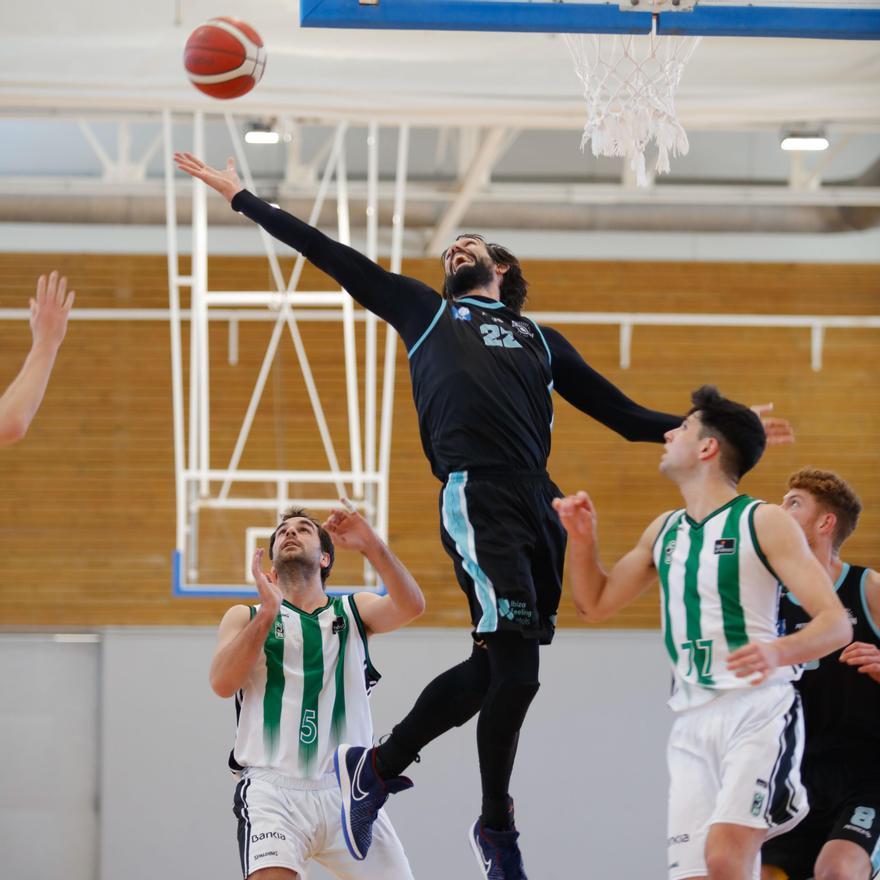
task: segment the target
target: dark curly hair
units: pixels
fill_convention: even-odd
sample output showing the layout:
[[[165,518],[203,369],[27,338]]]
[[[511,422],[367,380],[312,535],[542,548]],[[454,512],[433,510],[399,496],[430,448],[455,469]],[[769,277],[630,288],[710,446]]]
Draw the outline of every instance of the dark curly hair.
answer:
[[[500,289],[500,297],[502,302],[513,311],[520,314],[527,298],[528,284],[523,275],[519,260],[506,248],[498,244],[486,242],[483,236],[475,233],[464,233],[457,236],[455,241],[465,238],[472,238],[477,239],[485,244],[490,257],[495,264],[507,266],[507,271],[503,276]],[[447,249],[441,254],[441,263],[445,264]]]
[[[760,459],[766,447],[766,433],[758,415],[747,406],[723,397],[715,386],[705,385],[691,393],[693,405],[688,414],[698,413],[702,430],[700,436],[711,436],[717,439],[721,448],[721,464],[723,471],[737,484],[742,476],[754,467]]]

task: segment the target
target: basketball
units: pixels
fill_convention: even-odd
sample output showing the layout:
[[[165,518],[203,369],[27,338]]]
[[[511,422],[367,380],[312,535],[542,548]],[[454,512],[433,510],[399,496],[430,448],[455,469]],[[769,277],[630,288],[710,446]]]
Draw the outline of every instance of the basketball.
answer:
[[[184,65],[190,80],[197,89],[210,96],[219,99],[229,99],[239,97],[249,92],[261,79],[265,66],[265,51],[262,40],[255,30],[245,23],[230,17],[218,17],[209,20],[195,30],[187,40],[184,53]]]

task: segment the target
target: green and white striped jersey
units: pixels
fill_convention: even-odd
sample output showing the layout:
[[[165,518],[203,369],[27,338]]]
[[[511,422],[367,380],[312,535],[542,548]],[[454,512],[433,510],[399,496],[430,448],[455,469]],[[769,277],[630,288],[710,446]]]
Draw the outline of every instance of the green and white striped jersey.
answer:
[[[333,753],[340,742],[370,746],[373,740],[372,722],[368,699],[370,690],[380,677],[370,662],[365,630],[352,596],[330,598],[325,606],[308,615],[285,600],[265,641],[263,654],[243,689],[236,694],[237,730],[230,765],[235,771],[247,767],[269,768],[296,779],[316,779],[332,771]],[[252,619],[259,605],[250,609]]]
[[[676,711],[704,704],[729,689],[751,687],[748,678],[738,678],[725,667],[730,653],[747,643],[773,641],[778,635],[779,581],[760,548],[754,525],[754,513],[761,501],[740,495],[699,522],[694,522],[684,509],[672,512],[665,521],[654,544],[653,555],[661,586],[661,621],[664,643],[673,667],[673,690],[668,704]],[[766,683],[797,679],[801,673],[796,667],[786,666],[775,669]]]

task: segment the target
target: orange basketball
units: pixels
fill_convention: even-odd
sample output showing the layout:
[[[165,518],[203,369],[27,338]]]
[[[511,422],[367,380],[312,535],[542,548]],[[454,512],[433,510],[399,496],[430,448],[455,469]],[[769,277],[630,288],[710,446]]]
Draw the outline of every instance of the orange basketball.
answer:
[[[209,20],[194,31],[186,42],[184,54],[184,65],[190,80],[199,90],[212,97],[220,99],[236,98],[249,92],[261,79],[265,66],[265,51],[262,40],[255,30],[245,23],[229,17],[218,17]]]

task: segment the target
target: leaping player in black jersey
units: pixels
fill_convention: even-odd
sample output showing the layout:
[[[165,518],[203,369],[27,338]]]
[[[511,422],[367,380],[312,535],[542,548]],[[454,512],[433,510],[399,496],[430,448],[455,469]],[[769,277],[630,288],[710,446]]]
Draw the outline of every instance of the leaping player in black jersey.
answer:
[[[804,821],[791,831],[768,842],[763,849],[762,880],[806,880],[812,876],[820,880],[866,880],[880,869],[880,624],[880,573],[841,561],[839,548],[855,529],[862,505],[849,485],[836,474],[824,470],[805,469],[791,475],[782,506],[801,526],[811,549],[829,575],[853,625],[853,641],[843,649],[807,666],[797,686],[802,698],[807,736],[801,774],[809,795],[810,812]],[[800,629],[808,618],[789,592],[781,602],[780,617],[788,633]]]
[[[520,315],[528,287],[514,254],[475,235],[459,236],[443,254],[444,295],[417,280],[388,272],[361,254],[243,189],[231,158],[225,170],[213,169],[190,153],[176,153],[177,168],[210,185],[240,211],[336,280],[358,303],[392,325],[406,344],[423,448],[434,473],[444,485],[440,496],[441,540],[469,602],[476,641],[469,658],[428,683],[411,711],[377,749],[339,747],[337,758],[347,839],[353,858],[364,859],[371,842],[372,824],[388,795],[387,782],[400,791],[399,776],[430,741],[479,713],[477,740],[482,788],[482,810],[469,835],[484,877],[494,880],[525,879],[508,789],[520,728],[538,688],[539,646],[552,640],[561,588],[566,535],[550,504],[561,493],[546,474],[553,416],[552,392],[631,441],[663,442],[664,433],[678,426],[681,418],[640,407],[590,367],[560,333]],[[769,419],[764,422],[771,443],[790,440],[790,426],[783,420]]]

